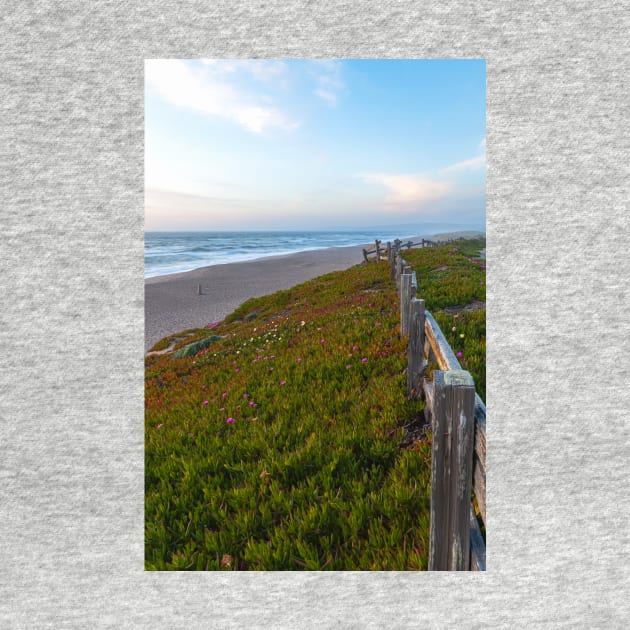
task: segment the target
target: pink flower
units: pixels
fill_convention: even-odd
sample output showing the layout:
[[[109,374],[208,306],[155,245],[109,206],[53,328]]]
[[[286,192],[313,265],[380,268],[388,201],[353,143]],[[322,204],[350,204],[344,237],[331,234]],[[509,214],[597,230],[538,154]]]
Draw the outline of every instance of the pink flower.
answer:
[[[280,382],[280,385],[283,386],[286,384],[286,380],[285,382],[284,380]]]
[[[238,369],[237,367],[235,370],[235,373],[239,373],[240,371],[239,367]]]
[[[255,403],[252,401],[250,401],[249,404],[250,407],[255,407]]]
[[[275,357],[275,355],[271,355],[270,358],[270,359],[274,359]]]
[[[358,350],[358,346],[356,345],[354,345],[352,349],[354,350],[352,351],[356,351]]]
[[[325,339],[322,338],[320,342],[320,343],[324,344],[325,343]]]
[[[248,394],[246,393],[244,393],[243,396],[244,399],[247,399],[248,398]]]
[[[204,385],[202,385],[201,388],[204,389],[207,387]]]
[[[209,404],[208,401],[209,400],[205,400],[203,403],[204,406],[207,406]]]
[[[365,357],[363,358],[362,359],[362,363],[367,363],[368,359]]]
[[[226,398],[227,397],[227,393],[225,391],[222,395],[222,398]]]
[[[230,417],[229,418],[228,417],[226,421],[229,425],[230,424],[234,423],[234,418]]]
[[[379,327],[383,324],[381,322],[377,322],[376,325],[378,327]]]
[[[297,362],[300,363],[302,362],[302,358],[297,358]]]
[[[351,369],[351,365],[346,365],[346,369]]]
[[[456,356],[459,358],[463,357],[462,356],[462,352],[460,351],[456,353]]]

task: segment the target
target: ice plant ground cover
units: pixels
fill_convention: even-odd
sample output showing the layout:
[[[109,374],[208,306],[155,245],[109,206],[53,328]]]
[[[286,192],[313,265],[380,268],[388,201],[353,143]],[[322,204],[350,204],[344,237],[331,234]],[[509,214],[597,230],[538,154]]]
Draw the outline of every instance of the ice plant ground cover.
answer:
[[[485,370],[486,351],[485,342],[485,297],[486,261],[478,255],[485,246],[485,239],[472,239],[436,248],[414,249],[404,251],[403,256],[409,265],[416,271],[418,287],[417,297],[425,299],[425,307],[433,314],[449,344],[456,354],[462,368],[469,371],[474,379],[477,391],[484,401],[486,379]]]
[[[177,343],[176,349],[212,336],[216,337],[195,354],[178,358],[171,354],[146,358],[145,471],[145,567],[150,570],[356,570],[426,570],[429,536],[430,438],[405,440],[408,427],[423,421],[423,402],[406,400],[406,338],[400,339],[398,298],[385,261],[331,273],[288,290],[246,302],[221,324],[209,330],[197,330]],[[485,301],[485,266],[474,259],[485,242],[477,240],[403,254],[418,273],[418,292],[475,379],[485,387],[485,313],[481,311],[448,314],[440,309]]]

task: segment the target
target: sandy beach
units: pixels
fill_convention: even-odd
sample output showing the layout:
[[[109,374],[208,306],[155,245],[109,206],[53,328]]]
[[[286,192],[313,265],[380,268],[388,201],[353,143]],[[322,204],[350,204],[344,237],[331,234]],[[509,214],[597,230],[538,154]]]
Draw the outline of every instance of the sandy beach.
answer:
[[[211,322],[221,320],[246,300],[289,288],[305,281],[330,272],[348,268],[363,261],[362,249],[371,245],[359,245],[301,252],[293,254],[263,258],[250,261],[210,266],[187,272],[149,278],[145,279],[145,353],[163,337],[190,328],[202,327]],[[480,235],[480,232],[454,232],[425,236],[436,240]],[[201,284],[201,296],[197,293]],[[424,237],[415,237],[414,242]]]

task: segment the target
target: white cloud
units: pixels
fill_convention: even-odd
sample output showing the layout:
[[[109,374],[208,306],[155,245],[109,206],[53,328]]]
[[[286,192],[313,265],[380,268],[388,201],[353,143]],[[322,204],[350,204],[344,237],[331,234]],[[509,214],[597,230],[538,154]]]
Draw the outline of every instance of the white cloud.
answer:
[[[214,73],[226,75],[233,74],[239,72],[247,73],[253,78],[262,83],[271,84],[283,87],[287,87],[288,69],[287,63],[283,60],[275,59],[236,59],[228,60],[206,59],[200,59],[202,64],[212,68]]]
[[[485,155],[481,155],[453,164],[439,171],[444,174],[454,173],[464,171],[478,170],[484,168],[486,164],[486,160]]]
[[[445,175],[462,172],[480,170],[486,167],[486,139],[485,137],[480,141],[479,146],[480,154],[471,158],[455,163],[440,170],[439,173]]]
[[[242,87],[243,81],[239,80],[243,71],[257,75],[256,79],[268,81],[271,76],[282,76],[283,66],[277,63],[262,63],[255,69],[258,62],[253,60],[235,60],[229,61],[205,60],[197,66],[182,60],[146,60],[145,65],[145,79],[147,87],[156,91],[162,98],[179,107],[199,112],[212,117],[220,117],[233,121],[252,133],[261,133],[271,128],[290,130],[299,125],[279,109],[267,104],[264,95],[247,93]]]
[[[339,95],[346,87],[342,77],[342,65],[340,61],[332,59],[312,60],[312,75],[316,85],[314,92],[316,96],[326,102],[329,106],[334,107],[337,105]]]
[[[327,102],[331,106],[336,106],[337,102],[337,96],[334,92],[319,88],[314,91],[316,96]]]
[[[437,199],[448,195],[451,191],[451,185],[447,182],[429,179],[420,175],[397,175],[378,173],[368,173],[359,175],[364,181],[381,185],[389,189],[390,193],[384,200],[391,204],[407,204],[420,203]]]

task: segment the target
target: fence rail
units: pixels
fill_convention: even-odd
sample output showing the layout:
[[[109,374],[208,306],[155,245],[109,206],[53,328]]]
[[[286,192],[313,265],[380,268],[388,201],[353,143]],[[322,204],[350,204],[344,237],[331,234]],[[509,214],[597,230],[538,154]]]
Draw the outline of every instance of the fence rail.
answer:
[[[410,398],[425,398],[425,419],[432,429],[431,520],[430,531],[429,570],[463,570],[486,571],[486,548],[477,517],[477,511],[485,527],[486,521],[486,406],[476,392],[472,376],[463,369],[435,319],[425,308],[425,301],[416,297],[417,285],[416,275],[400,254],[402,242],[398,240],[385,249],[392,279],[396,279],[400,299],[401,335],[408,336],[407,390]],[[429,361],[434,361],[441,369],[433,371],[433,381],[424,376]],[[376,241],[375,251],[378,257],[380,241]]]
[[[376,239],[374,248],[369,250],[363,249],[363,255],[365,263],[373,262],[377,262],[381,260],[390,260],[393,252],[398,253],[402,248],[421,247],[436,247],[440,245],[458,241],[465,240],[463,236],[456,239],[450,239],[442,241],[433,241],[429,239],[423,239],[415,243],[410,240],[405,242],[397,238],[392,244],[389,240],[386,247],[381,247],[381,240]]]

